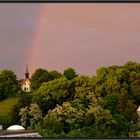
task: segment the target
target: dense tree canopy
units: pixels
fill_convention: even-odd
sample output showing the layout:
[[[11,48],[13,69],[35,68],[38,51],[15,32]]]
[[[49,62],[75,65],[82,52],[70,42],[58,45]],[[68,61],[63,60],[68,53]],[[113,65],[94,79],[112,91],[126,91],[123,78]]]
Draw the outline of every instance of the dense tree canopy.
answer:
[[[40,88],[37,90],[36,91],[34,95],[34,99],[33,100],[39,105],[43,112],[43,115],[45,112],[46,114],[49,109],[53,109],[56,105],[57,104],[62,104],[64,101],[69,100],[67,99],[71,97],[69,96],[73,96],[72,93],[69,92],[71,88],[72,82],[73,81],[69,81],[64,77],[60,77],[62,78],[52,80],[52,81],[47,82],[42,84]]]
[[[33,90],[37,90],[41,85],[43,82],[47,82],[49,79],[49,74],[47,70],[41,68],[37,69],[32,75],[31,78],[31,87]]]
[[[2,100],[9,97],[13,97],[17,95],[20,89],[19,82],[18,84],[17,78],[13,71],[9,70],[4,70],[0,72],[0,100]]]
[[[34,73],[31,78],[32,89],[33,89],[31,93],[21,95],[19,101],[19,105],[14,108],[13,118],[12,122],[18,122],[20,118],[20,123],[28,129],[36,129],[42,136],[49,137],[116,137],[130,137],[134,132],[135,136],[139,130],[140,132],[140,120],[136,111],[139,105],[140,101],[140,64],[131,61],[121,66],[117,66],[115,65],[107,67],[100,67],[97,71],[95,76],[78,75],[73,68],[69,68],[64,71],[63,75],[55,70],[48,72],[47,70],[39,68]],[[3,98],[13,96],[14,86],[9,86],[17,83],[16,76],[12,76],[12,74],[5,72],[0,74],[0,93]],[[16,79],[14,81],[10,80],[11,84],[8,82],[10,75],[12,79]],[[17,113],[19,114],[18,118],[14,119]],[[4,88],[5,84],[8,88]]]
[[[63,91],[69,91],[64,93],[72,93],[73,96],[67,100],[64,99],[65,96],[58,98],[63,92],[59,91],[65,83],[59,79],[55,84],[55,80],[51,82],[51,86],[47,83],[42,86],[37,92],[41,94],[37,97],[41,99],[38,103],[47,99],[48,103],[48,96],[51,92],[51,96],[49,96],[49,100],[55,102],[54,106],[46,113],[44,120],[43,125],[38,126],[40,133],[44,132],[43,133],[44,136],[49,136],[56,137],[60,136],[71,137],[85,137],[83,136],[92,137],[128,137],[132,131],[136,131],[138,128],[138,116],[136,110],[139,104],[140,93],[139,89],[140,71],[140,65],[134,62],[129,62],[122,66],[118,66],[102,67],[97,70],[96,76],[92,77],[88,76],[76,75],[71,77],[68,70],[66,70],[64,75],[68,80],[64,79],[71,85],[64,86]],[[59,87],[59,90],[57,88],[53,88],[53,91],[48,87],[55,86]],[[54,92],[58,100],[57,101],[53,99]],[[69,90],[68,86],[72,85],[70,90]],[[61,88],[59,86],[61,82]],[[56,94],[58,92],[59,96]]]
[[[63,75],[68,79],[70,80],[77,76],[77,75],[74,69],[72,68],[68,68],[65,70],[64,71]]]
[[[53,71],[49,71],[49,81],[52,80],[59,78],[62,76],[61,73],[57,72],[59,71],[54,70]]]
[[[37,104],[33,103],[31,103],[29,107],[25,107],[20,109],[20,113],[19,114],[21,117],[20,122],[21,120],[21,125],[25,127],[26,128],[30,127],[28,128],[33,129],[34,129],[37,122],[41,120],[42,118],[42,112]]]

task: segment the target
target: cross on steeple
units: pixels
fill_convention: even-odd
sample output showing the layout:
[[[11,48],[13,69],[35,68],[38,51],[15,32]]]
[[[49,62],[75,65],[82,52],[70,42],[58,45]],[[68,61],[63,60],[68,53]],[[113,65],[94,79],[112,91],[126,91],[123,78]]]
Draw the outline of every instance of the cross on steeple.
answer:
[[[25,77],[26,79],[30,79],[29,78],[28,66],[26,64],[26,68]]]

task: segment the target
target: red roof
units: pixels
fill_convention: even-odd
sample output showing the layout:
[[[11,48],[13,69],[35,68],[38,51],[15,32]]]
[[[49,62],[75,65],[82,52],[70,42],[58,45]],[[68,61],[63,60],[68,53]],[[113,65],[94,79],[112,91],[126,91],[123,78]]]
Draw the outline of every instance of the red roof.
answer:
[[[26,81],[27,79],[20,79],[19,81],[20,85],[23,85]],[[28,79],[28,80],[29,80],[30,79]]]

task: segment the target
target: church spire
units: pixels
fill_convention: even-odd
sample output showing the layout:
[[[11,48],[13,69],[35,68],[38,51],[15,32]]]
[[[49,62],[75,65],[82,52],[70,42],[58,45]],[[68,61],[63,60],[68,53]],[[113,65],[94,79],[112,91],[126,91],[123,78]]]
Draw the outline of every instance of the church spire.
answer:
[[[28,66],[26,64],[26,68],[25,77],[26,79],[30,79],[29,78]]]

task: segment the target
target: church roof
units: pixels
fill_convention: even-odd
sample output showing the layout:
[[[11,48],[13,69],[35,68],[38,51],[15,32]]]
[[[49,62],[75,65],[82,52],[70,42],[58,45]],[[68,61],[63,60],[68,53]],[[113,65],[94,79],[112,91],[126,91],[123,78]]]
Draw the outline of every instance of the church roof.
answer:
[[[19,82],[21,85],[25,83],[26,79],[20,79]]]
[[[21,79],[19,81],[20,85],[22,85],[28,80],[30,81],[30,79]]]

